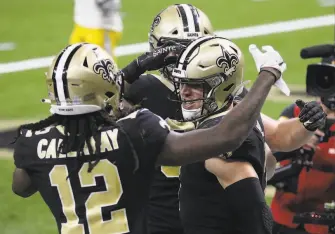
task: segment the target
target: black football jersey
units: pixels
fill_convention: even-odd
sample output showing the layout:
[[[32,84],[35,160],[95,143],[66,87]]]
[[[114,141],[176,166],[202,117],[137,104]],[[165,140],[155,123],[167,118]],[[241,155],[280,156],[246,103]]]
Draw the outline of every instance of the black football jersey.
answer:
[[[225,191],[217,180],[216,176],[206,170],[205,166],[205,162],[198,162],[196,163],[182,166],[180,178],[181,184],[179,196],[180,202],[180,214],[185,233],[190,234],[204,233],[209,234],[226,234],[237,233],[234,229],[235,225],[244,225],[242,224],[236,224],[225,198]],[[220,156],[228,160],[241,160],[250,162],[253,166],[265,188],[264,160],[265,162],[264,141],[263,127],[260,117],[258,122],[242,145],[234,151],[229,153],[224,153]],[[209,128],[219,123],[225,114],[222,113],[211,117],[199,124],[197,128]]]
[[[180,167],[171,167],[163,166],[156,168],[154,179],[152,183],[148,211],[148,221],[149,233],[152,234],[175,233],[173,234],[183,233],[180,220],[179,211],[179,204],[178,193],[180,184],[179,177],[179,173]],[[180,119],[182,115],[180,109],[180,103],[171,100],[176,99],[176,98],[173,92],[174,88],[173,85],[163,78],[155,75],[145,74],[132,84],[125,94],[125,98],[134,104],[141,104],[141,107],[146,108],[165,119],[167,118],[174,119]]]
[[[57,149],[64,139],[63,130],[61,126],[47,128],[41,131],[27,131],[16,141],[14,157],[16,167],[25,169],[29,173],[33,184],[37,189],[55,217],[60,233],[72,234],[132,233],[146,233],[143,218],[148,201],[150,186],[154,171],[156,159],[162,148],[169,131],[166,122],[146,109],[141,109],[117,121],[131,140],[137,152],[137,156],[132,153],[131,148],[124,133],[112,126],[106,126],[101,129],[101,150],[100,161],[91,172],[88,172],[88,160],[96,159],[97,155],[90,155],[86,146],[83,154],[78,158],[75,151],[64,154],[59,153]]]
[[[182,115],[180,109],[180,103],[172,100],[177,100],[173,92],[174,88],[173,84],[164,78],[156,75],[149,74],[145,74],[140,76],[138,80],[131,84],[125,92],[125,98],[129,101],[134,104],[141,104],[141,107],[149,109],[152,112],[160,116],[164,119],[168,118],[173,119],[180,119]]]

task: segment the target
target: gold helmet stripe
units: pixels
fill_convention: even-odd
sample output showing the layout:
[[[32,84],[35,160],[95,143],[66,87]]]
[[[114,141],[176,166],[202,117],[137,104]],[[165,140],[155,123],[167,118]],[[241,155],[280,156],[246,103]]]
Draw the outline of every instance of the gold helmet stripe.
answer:
[[[69,95],[67,77],[67,71],[70,63],[74,55],[78,49],[82,47],[84,43],[79,43],[81,44],[74,44],[67,47],[64,50],[59,56],[57,59],[57,64],[55,64],[53,73],[52,77],[54,85],[56,83],[54,86],[56,101],[62,103],[66,103],[66,99],[70,98]]]
[[[198,38],[198,39],[193,41],[190,45],[188,45],[185,51],[183,51],[177,62],[177,68],[181,70],[186,70],[187,65],[189,61],[188,60],[189,58],[196,49],[203,43],[213,38],[216,38],[213,36],[203,36],[205,37]]]

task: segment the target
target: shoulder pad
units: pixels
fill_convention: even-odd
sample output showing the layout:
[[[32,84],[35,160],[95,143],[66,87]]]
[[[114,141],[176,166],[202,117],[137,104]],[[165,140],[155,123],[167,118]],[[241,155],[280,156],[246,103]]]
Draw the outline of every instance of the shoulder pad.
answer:
[[[170,82],[165,78],[164,77],[153,74],[152,75],[153,77],[158,80],[169,89],[172,91],[174,91],[174,87],[172,83]]]
[[[179,132],[183,132],[190,131],[195,129],[195,124],[192,122],[178,122],[177,120],[173,120],[169,118],[168,118],[165,120],[168,125],[169,125],[170,129]]]
[[[210,116],[201,122],[199,123],[197,128],[199,129],[200,128],[208,128],[214,126],[219,123],[224,116],[229,112],[229,110],[227,111],[218,113],[211,116]]]

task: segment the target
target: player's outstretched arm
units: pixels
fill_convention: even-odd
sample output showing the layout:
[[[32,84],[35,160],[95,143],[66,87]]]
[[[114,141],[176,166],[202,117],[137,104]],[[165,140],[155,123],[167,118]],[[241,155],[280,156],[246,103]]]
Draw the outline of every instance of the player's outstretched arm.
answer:
[[[34,194],[37,190],[33,185],[30,178],[28,174],[25,170],[20,168],[16,168],[13,174],[12,189],[13,192],[19,196],[26,198]]]
[[[238,148],[243,142],[245,140],[260,114],[261,108],[275,80],[281,76],[281,72],[276,69],[268,67],[260,72],[256,81],[250,91],[241,102],[226,115],[218,125],[207,129],[201,129],[181,134],[172,132],[168,135],[163,149],[158,158],[157,164],[170,165],[181,165],[207,159],[219,155],[224,152],[229,152]]]
[[[158,158],[157,163],[165,165],[181,165],[198,161],[202,161],[225,152],[229,152],[238,148],[246,138],[260,114],[260,111],[269,92],[271,87],[276,81],[280,80],[284,83],[281,79],[281,74],[286,70],[286,65],[279,53],[270,46],[263,46],[264,53],[259,50],[255,45],[250,45],[249,50],[258,66],[260,71],[258,77],[250,91],[240,103],[235,107],[223,118],[219,124],[211,128],[192,131],[184,134],[170,133],[167,137],[165,144]]]
[[[314,134],[314,133],[317,128],[321,128],[324,124],[326,119],[326,115],[322,108],[320,104],[314,101],[313,102],[305,103],[299,99],[296,103],[301,109],[301,115],[297,118],[279,121],[274,120],[267,116],[262,114],[262,118],[265,130],[265,137],[266,141],[269,145],[272,151],[288,152],[296,149],[307,143]]]

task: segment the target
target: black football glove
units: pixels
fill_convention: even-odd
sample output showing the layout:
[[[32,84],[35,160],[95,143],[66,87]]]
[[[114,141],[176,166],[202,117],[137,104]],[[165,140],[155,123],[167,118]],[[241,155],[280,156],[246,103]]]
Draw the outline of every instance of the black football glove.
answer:
[[[306,103],[302,100],[298,100],[297,99],[296,104],[301,110],[300,114],[299,115],[300,122],[302,122],[305,128],[310,131],[314,131],[319,128],[322,128],[325,124],[327,115],[326,114],[319,103],[315,101],[313,101]]]
[[[160,47],[157,48],[150,52],[147,52],[141,55],[121,70],[123,77],[128,83],[132,83],[137,80],[140,75],[147,71],[157,70],[165,66],[175,63],[179,55],[185,47],[182,44],[176,43],[172,41],[168,41]]]

